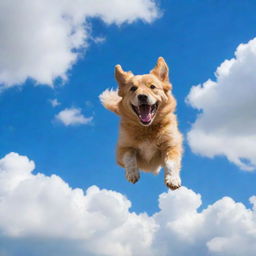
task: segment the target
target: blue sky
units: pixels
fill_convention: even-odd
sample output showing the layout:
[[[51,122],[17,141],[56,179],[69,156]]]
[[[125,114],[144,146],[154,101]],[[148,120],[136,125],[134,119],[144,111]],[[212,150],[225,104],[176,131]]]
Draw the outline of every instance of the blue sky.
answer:
[[[145,212],[150,215],[159,211],[158,200],[159,195],[168,191],[163,182],[163,172],[156,176],[149,174],[143,174],[139,182],[134,185],[127,182],[124,176],[124,170],[115,163],[115,149],[118,133],[118,117],[104,109],[98,98],[99,94],[107,88],[116,87],[113,72],[115,64],[121,64],[124,70],[131,70],[136,74],[147,73],[154,65],[159,56],[163,56],[170,67],[170,79],[173,84],[173,92],[178,102],[177,112],[179,123],[179,127],[185,138],[184,144],[185,152],[183,157],[182,184],[202,196],[202,209],[226,196],[231,197],[235,201],[241,202],[247,207],[251,207],[248,198],[255,194],[256,174],[254,170],[246,171],[227,159],[225,152],[208,157],[201,151],[197,155],[186,138],[202,109],[198,111],[185,101],[193,85],[203,84],[207,79],[217,80],[214,74],[218,66],[226,60],[233,58],[237,47],[242,43],[246,44],[256,36],[254,25],[256,21],[255,11],[256,5],[255,1],[230,1],[210,0],[204,1],[188,0],[156,1],[161,14],[148,22],[141,18],[128,24],[125,17],[121,25],[109,24],[103,19],[98,17],[89,17],[86,24],[91,26],[86,36],[87,46],[80,46],[72,50],[81,54],[65,71],[68,80],[63,80],[56,74],[52,88],[38,79],[29,78],[19,83],[10,82],[11,88],[6,87],[7,82],[3,78],[1,85],[3,89],[0,95],[1,112],[0,117],[0,153],[1,159],[10,152],[16,152],[33,160],[36,165],[35,173],[40,172],[47,176],[54,174],[60,177],[73,188],[86,189],[94,184],[102,189],[117,191],[126,196],[132,203],[131,210],[138,214]],[[79,108],[84,116],[94,118],[87,124],[66,126],[56,119],[56,115],[67,108]],[[61,103],[54,108],[49,102],[55,98]],[[102,42],[96,43],[93,38],[105,38]],[[247,159],[252,161],[253,157],[250,153]],[[4,62],[0,68],[5,69]],[[34,59],[34,66],[38,61]],[[28,73],[28,77],[34,77]]]

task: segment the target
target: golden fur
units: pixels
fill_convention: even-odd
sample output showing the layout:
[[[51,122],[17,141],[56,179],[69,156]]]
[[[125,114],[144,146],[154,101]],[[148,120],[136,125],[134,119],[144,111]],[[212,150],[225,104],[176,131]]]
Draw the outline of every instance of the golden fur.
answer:
[[[172,189],[180,188],[181,182],[179,174],[181,166],[182,148],[182,136],[178,129],[176,116],[174,113],[176,106],[176,101],[171,92],[172,87],[168,77],[168,67],[163,58],[160,56],[155,67],[149,74],[141,75],[134,75],[130,72],[124,72],[119,64],[115,68],[115,76],[119,86],[118,91],[108,90],[104,91],[100,96],[102,104],[109,110],[118,114],[121,118],[119,139],[117,147],[117,160],[118,164],[126,169],[126,177],[130,182],[135,183],[139,178],[139,169],[144,171],[157,173],[162,166],[165,170],[165,184]],[[132,105],[139,105],[138,100],[139,95],[146,95],[151,104],[157,104],[156,112],[148,115],[149,123],[145,124],[141,121],[139,116],[134,110]]]

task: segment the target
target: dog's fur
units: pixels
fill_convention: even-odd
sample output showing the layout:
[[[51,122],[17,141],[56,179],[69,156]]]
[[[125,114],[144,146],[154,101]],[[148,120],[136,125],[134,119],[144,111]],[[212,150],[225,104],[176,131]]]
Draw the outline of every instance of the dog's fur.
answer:
[[[178,129],[176,117],[174,113],[176,106],[176,102],[171,92],[172,86],[168,78],[168,66],[162,57],[159,57],[156,65],[152,71],[148,74],[142,75],[134,75],[130,72],[124,72],[119,64],[115,68],[115,76],[119,86],[118,91],[108,90],[104,91],[100,96],[102,104],[109,110],[119,115],[121,119],[119,139],[117,147],[117,160],[118,164],[126,169],[126,179],[134,184],[140,178],[139,169],[147,172],[158,173],[162,166],[165,171],[165,182],[168,187],[175,190],[181,186],[180,174],[182,151],[182,136]],[[147,98],[147,105],[144,98],[141,103],[139,94]],[[143,103],[146,110],[143,110]]]

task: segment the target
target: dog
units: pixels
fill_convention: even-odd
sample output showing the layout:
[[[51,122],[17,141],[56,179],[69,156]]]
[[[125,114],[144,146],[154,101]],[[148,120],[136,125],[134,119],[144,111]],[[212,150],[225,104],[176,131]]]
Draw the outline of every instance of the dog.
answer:
[[[159,57],[155,67],[151,70],[149,74],[139,75],[134,75],[131,71],[125,72],[120,65],[115,65],[115,75],[118,85],[118,90],[106,90],[100,95],[100,99],[105,108],[119,115],[121,119],[116,158],[118,164],[126,170],[126,177],[129,182],[136,183],[140,177],[140,170],[157,174],[163,166],[165,174],[165,183],[170,189],[175,190],[181,186],[180,174],[182,153],[182,136],[178,129],[177,119],[175,113],[176,101],[172,93],[172,86],[169,80],[169,72],[168,67],[163,57]]]

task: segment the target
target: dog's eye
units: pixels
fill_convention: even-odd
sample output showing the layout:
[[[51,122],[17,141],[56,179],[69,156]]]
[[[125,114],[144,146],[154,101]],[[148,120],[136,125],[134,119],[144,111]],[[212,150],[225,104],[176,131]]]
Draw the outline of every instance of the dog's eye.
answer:
[[[157,87],[155,85],[151,85],[150,87],[151,89],[155,89]]]
[[[132,86],[130,89],[130,91],[134,92],[135,90],[136,92],[137,88],[136,86]]]

